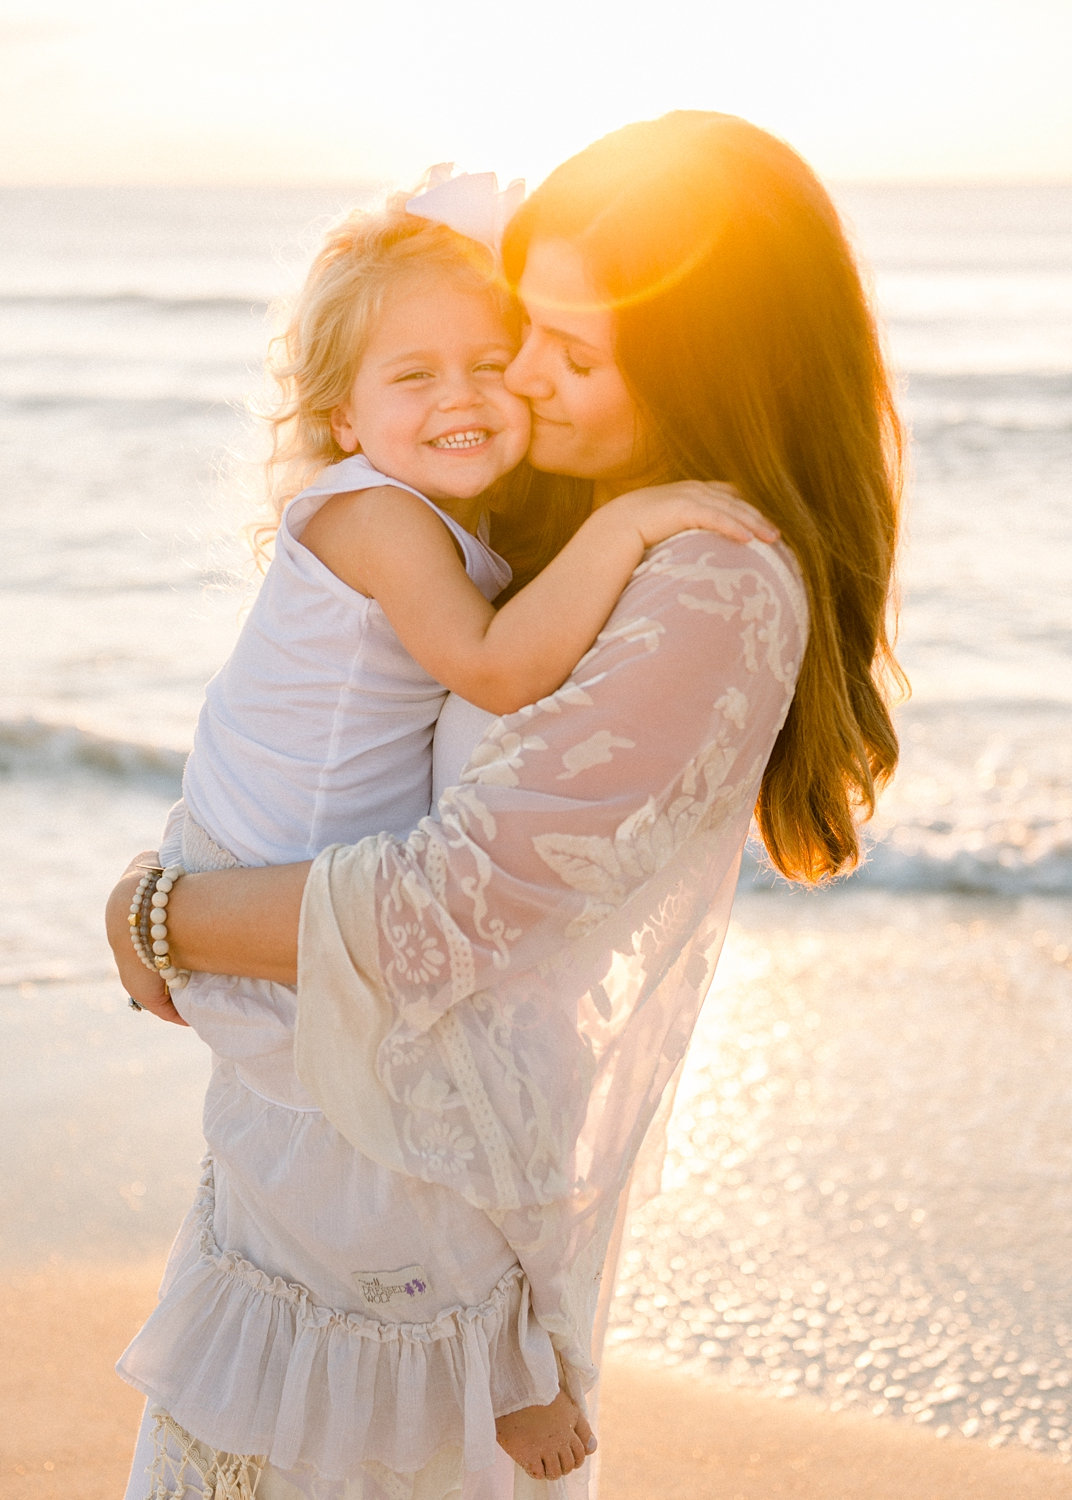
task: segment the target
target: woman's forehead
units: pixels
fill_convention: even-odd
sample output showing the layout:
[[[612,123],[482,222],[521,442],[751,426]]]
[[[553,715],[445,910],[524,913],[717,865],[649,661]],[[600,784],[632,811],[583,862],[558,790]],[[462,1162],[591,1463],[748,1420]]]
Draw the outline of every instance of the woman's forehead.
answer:
[[[614,317],[610,305],[593,286],[579,250],[567,241],[552,239],[536,239],[530,244],[518,289],[520,298],[531,321],[546,329],[581,338],[597,347],[613,345]]]

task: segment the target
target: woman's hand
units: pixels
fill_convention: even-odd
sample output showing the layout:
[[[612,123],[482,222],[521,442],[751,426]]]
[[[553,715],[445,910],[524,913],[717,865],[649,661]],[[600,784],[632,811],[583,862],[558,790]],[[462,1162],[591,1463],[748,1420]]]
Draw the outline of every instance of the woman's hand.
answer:
[[[134,950],[130,935],[129,912],[140,879],[146,868],[159,865],[156,851],[146,851],[135,857],[111,893],[106,906],[107,933],[120,979],[128,995],[145,1010],[151,1011],[160,1018],[183,1026],[187,1024],[177,1012],[163,981],[144,966]]]
[[[730,540],[745,543],[755,539],[770,543],[779,540],[780,530],[749,503],[743,500],[732,486],[724,483],[687,480],[630,491],[608,503],[607,510],[617,510],[620,521],[625,510],[646,549],[682,531],[696,529],[710,530]]]

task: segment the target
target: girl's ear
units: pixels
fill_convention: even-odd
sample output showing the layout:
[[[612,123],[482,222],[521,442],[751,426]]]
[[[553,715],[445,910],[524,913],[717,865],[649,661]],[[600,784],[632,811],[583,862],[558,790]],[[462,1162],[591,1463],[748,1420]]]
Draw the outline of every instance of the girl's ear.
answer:
[[[352,454],[360,451],[360,443],[350,415],[350,406],[348,402],[337,407],[331,415],[330,422],[332,433],[339,446],[344,452]]]

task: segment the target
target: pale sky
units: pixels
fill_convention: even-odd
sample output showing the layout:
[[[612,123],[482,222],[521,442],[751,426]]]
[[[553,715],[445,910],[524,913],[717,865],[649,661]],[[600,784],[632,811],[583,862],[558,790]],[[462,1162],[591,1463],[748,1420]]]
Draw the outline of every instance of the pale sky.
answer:
[[[291,0],[182,0],[166,8],[150,0],[0,0],[0,183],[411,181],[436,160],[538,181],[555,163],[611,128],[677,107],[716,108],[743,115],[789,139],[823,174],[838,178],[963,179],[1072,178],[1072,0],[694,0],[376,0],[324,0],[306,7]]]

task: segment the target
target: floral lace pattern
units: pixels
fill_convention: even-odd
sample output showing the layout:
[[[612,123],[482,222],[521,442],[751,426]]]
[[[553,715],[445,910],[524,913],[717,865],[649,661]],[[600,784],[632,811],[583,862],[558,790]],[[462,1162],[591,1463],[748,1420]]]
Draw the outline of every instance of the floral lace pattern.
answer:
[[[765,764],[789,707],[807,637],[803,590],[787,550],[687,533],[652,550],[631,580],[607,626],[563,689],[491,726],[459,785],[440,802],[440,815],[402,841],[386,837],[324,852],[311,873],[303,916],[299,1017],[299,1072],[336,1126],[370,1155],[401,1171],[454,1188],[499,1223],[530,1277],[535,1310],[581,1386],[592,1377],[587,1348],[598,1276],[618,1201],[646,1129],[679,1067],[723,940],[741,851]]]

